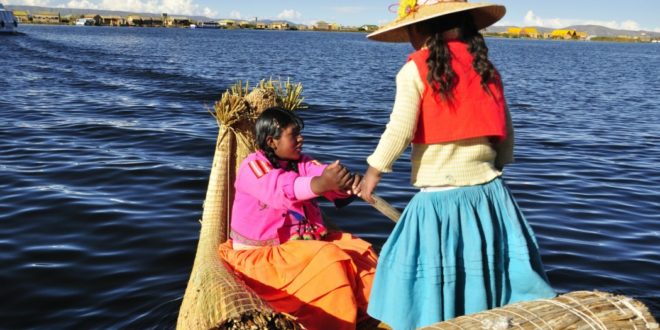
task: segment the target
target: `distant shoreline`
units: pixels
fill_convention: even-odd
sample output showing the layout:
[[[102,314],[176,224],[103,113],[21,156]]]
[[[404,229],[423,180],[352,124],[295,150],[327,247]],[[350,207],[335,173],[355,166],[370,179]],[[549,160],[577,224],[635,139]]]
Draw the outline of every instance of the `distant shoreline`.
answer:
[[[573,38],[569,39],[555,38],[533,38],[529,37],[513,36],[505,34],[499,33],[483,33],[484,37],[496,38],[501,39],[511,39],[534,40],[559,41],[565,41],[588,42],[592,41],[605,42],[628,43],[659,43],[660,40],[656,39],[643,40],[638,38],[634,38],[621,36],[620,37],[600,36],[594,36],[584,39],[575,39]]]
[[[350,28],[346,28],[339,30],[292,29],[269,29],[250,27],[207,27],[197,26],[193,27],[187,26],[140,26],[122,25],[118,26],[102,25],[89,25],[87,26],[79,26],[83,28],[88,27],[122,28],[149,28],[158,29],[162,28],[169,29],[189,29],[194,30],[198,29],[203,30],[244,30],[267,31],[285,31],[308,32],[319,32],[342,33],[346,32],[361,33],[367,34],[372,31],[367,31],[356,28],[352,29]],[[35,23],[32,22],[28,23],[20,23],[19,26],[44,26],[76,26],[75,24],[59,23],[54,24],[52,23]]]
[[[93,27],[128,28],[164,28],[168,29],[172,28],[196,30],[196,29],[205,30],[244,30],[267,31],[288,31],[311,32],[323,32],[340,33],[347,32],[369,34],[371,31],[357,29],[325,30],[303,29],[288,29],[284,30],[276,29],[269,29],[250,27],[202,27],[198,26],[194,27],[186,26],[134,26],[126,25],[116,26],[102,25]],[[570,39],[548,39],[538,38],[514,37],[499,33],[495,33],[483,32],[484,37],[488,38],[503,39],[514,39],[536,41],[564,41],[587,42],[591,41],[619,43],[660,43],[658,40],[644,41],[627,37],[592,37],[588,40]],[[19,25],[19,30],[21,25],[32,26],[77,26],[73,24],[57,23],[34,23],[23,23]],[[85,26],[81,26],[83,29]]]

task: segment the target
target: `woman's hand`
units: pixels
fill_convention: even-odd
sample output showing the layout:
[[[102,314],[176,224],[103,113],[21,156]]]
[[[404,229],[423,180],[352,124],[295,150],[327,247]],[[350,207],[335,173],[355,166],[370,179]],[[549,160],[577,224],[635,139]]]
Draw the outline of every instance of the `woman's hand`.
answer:
[[[351,184],[351,189],[346,192],[353,195],[361,196],[362,182],[362,176],[358,173],[353,173],[353,176]]]
[[[380,180],[381,176],[381,172],[374,168],[369,166],[367,171],[362,179],[361,187],[358,196],[362,198],[369,203],[372,204],[375,202],[372,195],[376,188]]]

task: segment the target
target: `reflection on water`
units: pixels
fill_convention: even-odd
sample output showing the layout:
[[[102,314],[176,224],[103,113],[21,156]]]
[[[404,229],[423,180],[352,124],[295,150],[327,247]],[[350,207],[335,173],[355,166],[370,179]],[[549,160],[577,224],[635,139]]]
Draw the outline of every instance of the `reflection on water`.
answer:
[[[0,318],[7,328],[49,327],[173,328],[191,267],[199,231],[199,222],[218,127],[206,110],[233,81],[278,77],[303,82],[309,109],[301,113],[306,121],[306,152],[326,162],[337,158],[361,172],[388,118],[394,92],[394,75],[405,60],[409,46],[368,42],[363,34],[302,32],[22,26],[27,35],[0,39],[4,51],[0,107],[5,118],[0,124],[0,256],[3,305]],[[648,72],[660,64],[658,45],[508,40],[488,40],[493,60],[504,76],[507,96],[516,126],[516,164],[507,168],[505,177],[536,232],[551,282],[558,291],[597,289],[640,298],[658,313],[660,309],[659,195],[660,127],[660,80]],[[337,212],[324,203],[330,216],[346,230],[357,233],[380,247],[394,225],[364,203]],[[385,175],[378,194],[402,209],[415,191],[409,185],[409,162],[404,158],[395,165],[395,174]]]

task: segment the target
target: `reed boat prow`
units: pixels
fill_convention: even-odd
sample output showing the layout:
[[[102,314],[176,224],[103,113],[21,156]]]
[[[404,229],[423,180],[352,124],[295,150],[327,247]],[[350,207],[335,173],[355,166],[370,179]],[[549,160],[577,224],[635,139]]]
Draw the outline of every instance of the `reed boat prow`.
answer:
[[[270,80],[260,82],[252,91],[240,81],[224,94],[214,106],[213,115],[219,123],[219,131],[206,196],[204,201],[200,235],[193,266],[177,320],[177,329],[304,329],[293,316],[274,311],[271,306],[253,292],[219,257],[217,247],[228,238],[229,221],[234,192],[233,184],[239,164],[247,155],[255,150],[252,128],[256,114],[269,107],[277,105],[292,110],[300,107],[302,86]],[[644,304],[630,298],[597,291],[577,291],[564,294],[556,298],[517,303],[431,325],[423,329],[658,329],[658,324]],[[390,329],[387,325],[372,319],[359,324],[357,329]]]

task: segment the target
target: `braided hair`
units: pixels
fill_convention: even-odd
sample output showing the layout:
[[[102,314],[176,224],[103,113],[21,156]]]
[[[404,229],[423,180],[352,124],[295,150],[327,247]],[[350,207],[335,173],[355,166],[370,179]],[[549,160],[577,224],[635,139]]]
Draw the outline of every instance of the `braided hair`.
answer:
[[[498,78],[498,73],[488,57],[488,49],[483,36],[476,27],[471,14],[463,12],[449,15],[423,22],[418,23],[418,31],[425,36],[428,36],[427,43],[429,50],[429,56],[427,63],[429,70],[427,80],[435,92],[441,95],[444,100],[451,99],[451,92],[456,84],[456,74],[451,66],[451,53],[443,35],[447,30],[458,29],[459,39],[468,45],[468,50],[473,57],[472,66],[481,78],[481,86],[486,92],[491,93],[488,84]]]
[[[269,136],[275,139],[279,139],[283,131],[291,125],[295,125],[298,129],[302,130],[304,126],[303,120],[292,111],[289,111],[279,107],[273,107],[263,111],[256,120],[255,127],[255,134],[257,146],[263,152],[274,168],[281,168],[280,161],[282,160],[276,155],[274,150],[268,144],[267,139]],[[298,172],[297,161],[288,160],[285,170]]]

